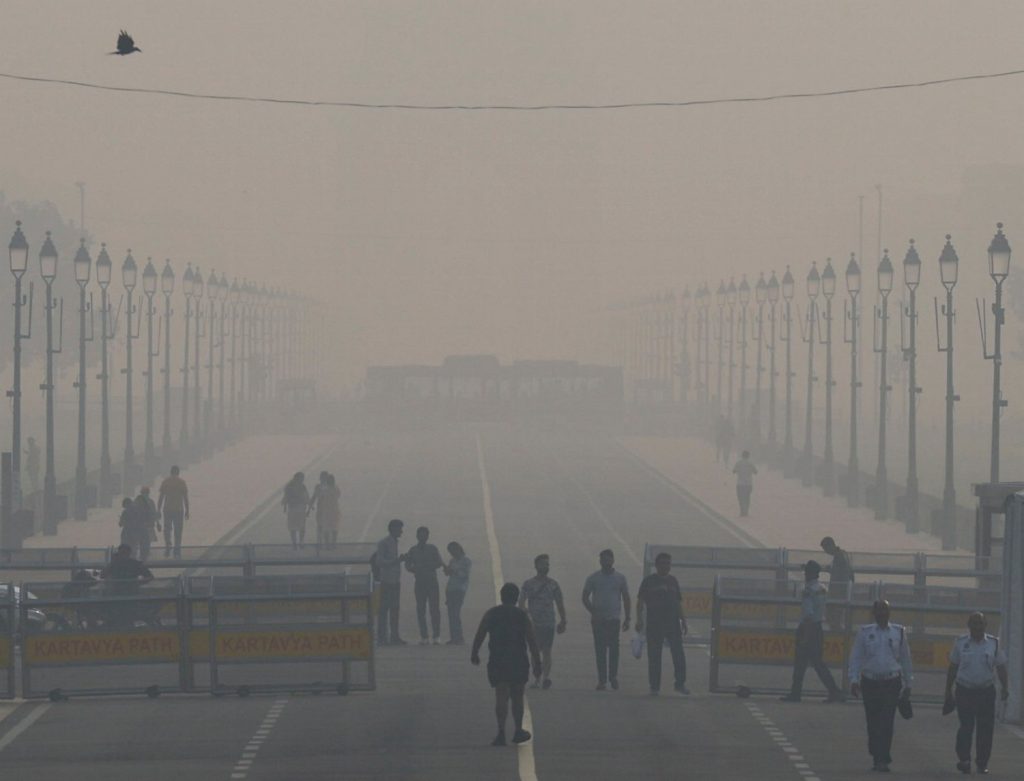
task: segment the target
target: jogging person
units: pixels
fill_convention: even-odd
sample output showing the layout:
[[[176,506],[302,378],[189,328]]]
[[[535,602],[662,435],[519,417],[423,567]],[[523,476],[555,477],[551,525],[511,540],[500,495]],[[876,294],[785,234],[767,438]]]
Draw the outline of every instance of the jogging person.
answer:
[[[163,480],[160,487],[157,507],[157,511],[162,513],[164,522],[165,558],[171,556],[172,544],[175,558],[180,558],[184,521],[190,519],[190,508],[187,484],[180,476],[180,468],[176,465],[171,467],[170,476]]]
[[[614,691],[618,689],[619,637],[620,630],[628,631],[630,624],[630,600],[626,578],[614,569],[614,554],[609,548],[599,553],[600,569],[587,578],[582,595],[582,601],[585,609],[590,614],[598,676],[597,691],[604,691],[609,683]],[[624,610],[624,621],[621,617]]]
[[[690,692],[686,686],[686,661],[682,638],[689,631],[683,610],[681,590],[677,579],[671,575],[671,555],[663,551],[655,557],[655,572],[648,576],[642,581],[637,598],[637,612],[636,631],[646,631],[650,694],[657,695],[660,690],[663,647],[667,641],[672,658],[674,673],[674,690],[687,696]]]
[[[418,624],[420,633],[420,646],[429,644],[426,614],[429,607],[433,644],[440,644],[440,597],[437,571],[445,566],[437,547],[428,542],[430,532],[428,527],[422,526],[416,530],[417,544],[410,548],[404,559],[406,569],[414,575],[414,591]]]
[[[487,667],[488,679],[496,694],[495,712],[497,719],[498,733],[492,742],[493,746],[506,746],[505,727],[510,699],[515,729],[512,740],[516,745],[530,740],[531,734],[523,729],[525,686],[532,669],[535,678],[541,674],[541,659],[532,624],[527,614],[516,606],[520,590],[514,583],[506,583],[500,590],[501,604],[488,610],[481,621],[473,642],[471,653],[471,664],[480,665],[479,651],[485,638],[489,636],[489,657]]]
[[[533,559],[537,575],[525,581],[520,592],[518,607],[522,608],[525,606],[533,624],[542,660],[542,674],[536,676],[531,688],[539,688],[542,684],[545,690],[553,686],[550,677],[552,665],[552,653],[555,634],[564,634],[567,624],[563,596],[558,582],[548,576],[550,565],[550,558],[548,554],[541,554]],[[559,620],[556,626],[555,611],[557,607]]]

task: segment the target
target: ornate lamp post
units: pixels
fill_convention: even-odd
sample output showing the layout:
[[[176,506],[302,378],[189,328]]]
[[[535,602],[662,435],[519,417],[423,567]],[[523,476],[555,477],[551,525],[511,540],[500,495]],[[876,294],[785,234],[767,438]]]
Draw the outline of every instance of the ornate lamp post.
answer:
[[[689,346],[689,317],[692,301],[692,295],[688,286],[685,287],[680,299],[680,307],[681,349],[679,373],[680,379],[680,399],[685,406],[689,400],[689,396],[691,369]],[[291,326],[289,343],[291,347],[289,353],[294,360],[296,352],[294,342],[294,318],[290,317]],[[288,311],[292,312],[290,306]]]
[[[878,449],[874,503],[875,519],[884,519],[888,517],[888,484],[886,466],[886,410],[887,394],[890,389],[887,382],[887,337],[888,315],[887,299],[893,285],[893,267],[886,249],[878,266],[877,277],[878,291],[880,302],[875,311],[876,323],[881,323],[881,333],[880,346],[875,345],[875,351],[879,353],[880,368],[879,403],[879,426]]]
[[[231,338],[229,385],[230,399],[229,426],[236,431],[239,423],[239,408],[236,379],[237,366],[238,320],[240,293],[240,287],[236,277],[232,282],[229,289],[228,300],[230,304],[231,322],[230,330]]]
[[[218,388],[218,436],[223,443],[226,433],[225,408],[225,322],[227,301],[230,293],[230,286],[223,272],[218,283],[219,291],[218,299],[220,303],[219,322]]]
[[[958,280],[958,256],[951,243],[951,236],[946,234],[946,243],[939,258],[940,279],[946,290],[946,304],[941,308],[946,321],[946,339],[943,347],[938,320],[939,308],[937,302],[935,307],[938,350],[946,354],[945,455],[944,483],[941,532],[944,551],[956,548],[956,526],[954,472],[954,403],[959,400],[959,396],[955,394],[953,369],[954,349],[954,321],[953,292]]]
[[[739,430],[745,434],[747,426],[747,416],[746,412],[747,406],[746,378],[747,364],[746,356],[747,346],[747,312],[751,291],[745,275],[738,287],[738,297],[740,305],[740,379],[739,402]]]
[[[917,396],[921,389],[917,386],[916,371],[916,324],[918,316],[916,306],[916,290],[920,282],[921,262],[911,238],[903,263],[905,284],[909,292],[909,304],[905,312],[908,322],[908,344],[902,345],[904,358],[908,363],[909,374],[908,379],[908,467],[906,483],[906,493],[903,503],[903,518],[908,532],[915,532],[919,530],[919,493],[917,469],[917,451],[916,430]]]
[[[208,325],[207,393],[204,408],[204,430],[208,447],[212,449],[215,445],[215,438],[213,434],[212,417],[214,402],[214,354],[217,334],[216,307],[220,292],[219,279],[214,271],[211,271],[208,277],[206,287],[209,300]]]
[[[184,358],[183,362],[182,409],[182,426],[180,440],[182,453],[184,456],[187,449],[189,436],[189,404],[190,338],[190,329],[192,317],[192,309],[191,304],[194,285],[194,276],[190,262],[183,275],[182,282],[182,291],[186,299],[185,330],[183,353]]]
[[[147,335],[147,356],[145,406],[145,430],[144,463],[147,474],[155,470],[154,414],[153,410],[154,392],[153,375],[154,357],[159,356],[159,346],[154,347],[154,336],[153,327],[156,311],[153,305],[153,298],[157,289],[158,275],[150,257],[142,273],[143,290],[146,300]]]
[[[85,289],[90,279],[92,262],[83,238],[73,262],[76,283],[79,287],[79,370],[78,379],[75,385],[78,391],[78,422],[77,455],[74,496],[74,518],[78,520],[86,520],[88,511],[87,488],[87,475],[85,463],[86,435],[86,377],[85,373],[86,359],[86,312],[90,311],[86,303]]]
[[[724,340],[724,312],[726,300],[726,290],[724,282],[720,281],[720,284],[716,293],[716,301],[718,305],[718,328],[717,341],[718,345],[717,368],[717,380],[716,405],[720,414],[723,410],[723,401],[722,390],[724,355],[723,356]]]
[[[163,461],[169,461],[172,447],[172,440],[170,427],[171,405],[171,298],[175,285],[175,276],[168,259],[165,264],[160,276],[161,291],[164,296],[164,327],[163,408],[163,436],[161,454]]]
[[[711,293],[707,283],[705,282],[702,289],[703,331],[704,379],[703,383],[704,405],[704,413],[710,413],[710,395],[711,365],[710,350],[711,328],[710,314],[711,300]],[[307,343],[307,351],[310,357],[310,369],[316,368],[312,365],[312,343]],[[311,327],[308,331],[308,335],[312,338]]]
[[[9,243],[9,256],[10,270],[15,280],[15,316],[13,342],[13,389],[6,394],[12,399],[12,437],[13,507],[20,508],[22,503],[20,468],[22,451],[21,441],[21,341],[31,337],[31,319],[33,295],[31,281],[29,288],[30,292],[27,301],[29,305],[28,329],[22,329],[22,308],[26,302],[22,292],[22,279],[27,270],[28,264],[29,247],[21,228],[21,222],[17,221],[15,231]]]
[[[1001,333],[1005,318],[1005,311],[1002,306],[1002,286],[1009,273],[1011,249],[1002,230],[1003,225],[1000,221],[997,225],[997,232],[993,238],[988,249],[989,263],[989,274],[995,284],[995,300],[992,307],[994,318],[994,340],[992,353],[988,353],[984,321],[979,314],[979,320],[982,324],[982,336],[984,357],[993,362],[993,378],[991,427],[990,482],[999,482],[1000,440],[1000,421],[1001,409],[1008,404],[1001,394]]]
[[[762,272],[755,286],[755,302],[757,306],[756,315],[756,334],[754,338],[757,343],[756,368],[755,375],[755,396],[752,409],[752,425],[755,441],[759,441],[762,433],[761,424],[761,407],[763,360],[763,325],[764,305],[767,300],[767,285]]]
[[[794,292],[794,281],[788,265],[782,280],[782,292],[785,303],[784,314],[784,321],[786,325],[785,335],[782,339],[786,345],[786,390],[785,413],[785,428],[783,453],[784,465],[784,476],[792,478],[795,474],[795,470],[792,428],[792,381],[794,374],[792,367],[792,320],[791,305]]]
[[[814,365],[814,344],[819,339],[816,300],[820,292],[821,279],[814,261],[807,278],[807,289],[809,304],[805,341],[808,345],[808,361],[805,424],[804,432],[805,438],[801,472],[801,480],[804,486],[812,486],[814,482],[814,465],[812,432],[813,420],[813,385],[815,380]]]
[[[193,428],[193,446],[197,453],[202,452],[204,445],[202,434],[202,420],[200,378],[200,340],[204,337],[203,321],[202,300],[205,284],[198,265],[194,271],[192,291],[195,304],[195,318],[193,380],[193,411],[194,415]]]
[[[726,415],[728,422],[733,423],[734,382],[734,373],[735,367],[734,350],[736,341],[735,336],[735,307],[737,299],[737,290],[734,280],[731,279],[729,285],[726,289],[726,298],[728,305],[729,331],[728,376],[727,409]]]
[[[848,312],[844,306],[844,341],[851,345],[850,396],[850,443],[846,487],[845,491],[848,505],[852,507],[858,506],[860,501],[860,474],[858,460],[858,390],[861,384],[858,379],[858,321],[857,298],[861,289],[861,271],[852,252],[845,273],[847,289],[850,299]],[[847,323],[849,323],[849,336],[845,332]]]
[[[57,273],[58,255],[48,230],[39,256],[40,270],[45,285],[46,303],[46,381],[39,388],[45,392],[46,406],[46,469],[44,479],[43,514],[43,524],[44,534],[57,534],[56,504],[55,449],[54,414],[54,391],[53,356],[62,350],[62,324],[63,320],[62,299],[59,304],[60,312],[59,336],[61,343],[61,347],[54,348],[53,325],[53,310],[58,308],[58,302],[52,297],[52,285]]]
[[[122,265],[122,280],[127,294],[125,332],[126,353],[125,378],[126,416],[124,460],[122,470],[122,493],[126,496],[130,496],[135,486],[135,468],[133,438],[133,360],[132,341],[139,337],[138,329],[133,323],[136,308],[133,302],[133,292],[137,282],[137,265],[129,249],[125,260]]]
[[[111,463],[109,433],[109,357],[108,342],[115,336],[116,324],[111,318],[111,306],[108,293],[112,275],[112,262],[103,243],[95,264],[97,282],[101,289],[101,369],[96,378],[100,380],[101,402],[101,433],[100,482],[98,489],[98,504],[103,507],[111,507],[114,488]]]
[[[825,311],[824,318],[826,326],[825,341],[826,366],[825,389],[825,438],[821,480],[824,496],[833,496],[835,492],[835,476],[833,442],[833,389],[834,385],[832,353],[832,301],[836,288],[836,275],[829,257],[821,277],[821,288],[825,301]]]
[[[777,373],[775,364],[776,352],[776,309],[780,293],[780,286],[774,270],[767,284],[767,297],[770,307],[770,329],[768,349],[769,355],[769,404],[768,441],[769,451],[774,458],[777,454],[777,440],[776,417],[777,410],[776,387],[776,379]]]

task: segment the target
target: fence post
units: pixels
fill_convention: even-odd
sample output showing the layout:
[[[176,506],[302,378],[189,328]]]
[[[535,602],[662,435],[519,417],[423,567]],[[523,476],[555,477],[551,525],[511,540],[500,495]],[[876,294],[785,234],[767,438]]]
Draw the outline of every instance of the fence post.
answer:
[[[721,620],[721,610],[719,598],[719,575],[715,575],[712,597],[712,608],[709,653],[710,657],[709,674],[709,692],[714,693],[719,692],[719,663],[717,647]]]

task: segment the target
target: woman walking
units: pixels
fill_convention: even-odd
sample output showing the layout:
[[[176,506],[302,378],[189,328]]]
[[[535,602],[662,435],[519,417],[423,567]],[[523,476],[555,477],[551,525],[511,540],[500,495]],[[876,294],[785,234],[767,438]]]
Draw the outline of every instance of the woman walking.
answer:
[[[335,475],[325,473],[324,478],[315,490],[312,502],[316,502],[316,516],[318,540],[318,544],[332,550],[336,546],[340,522],[340,492],[336,485]]]
[[[297,472],[285,487],[282,499],[282,507],[286,516],[288,528],[294,550],[298,550],[304,543],[307,510],[310,502],[309,493],[304,483],[304,476],[303,472]]]
[[[450,636],[449,645],[464,645],[464,638],[461,617],[461,611],[468,588],[468,581],[472,563],[460,543],[453,541],[447,545],[447,550],[452,558],[444,568],[445,573],[448,577],[445,593],[449,624]]]

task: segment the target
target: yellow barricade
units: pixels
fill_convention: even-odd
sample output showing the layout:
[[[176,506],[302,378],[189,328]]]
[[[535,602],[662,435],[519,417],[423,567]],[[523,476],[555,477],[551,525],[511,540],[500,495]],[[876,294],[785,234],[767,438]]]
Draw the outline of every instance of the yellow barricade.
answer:
[[[372,645],[370,631],[365,628],[347,628],[343,629],[268,630],[218,630],[216,634],[216,653],[218,661],[259,661],[273,659],[343,659],[368,660],[371,655]]]
[[[23,651],[25,661],[32,666],[118,662],[177,662],[180,657],[180,645],[178,632],[173,630],[114,633],[102,632],[86,633],[63,636],[59,633],[26,636]]]
[[[716,656],[719,661],[732,663],[781,664],[792,664],[795,650],[795,633],[791,630],[769,630],[721,628],[716,635]],[[847,638],[840,634],[826,633],[824,641],[823,658],[827,664],[843,664],[847,643]]]

